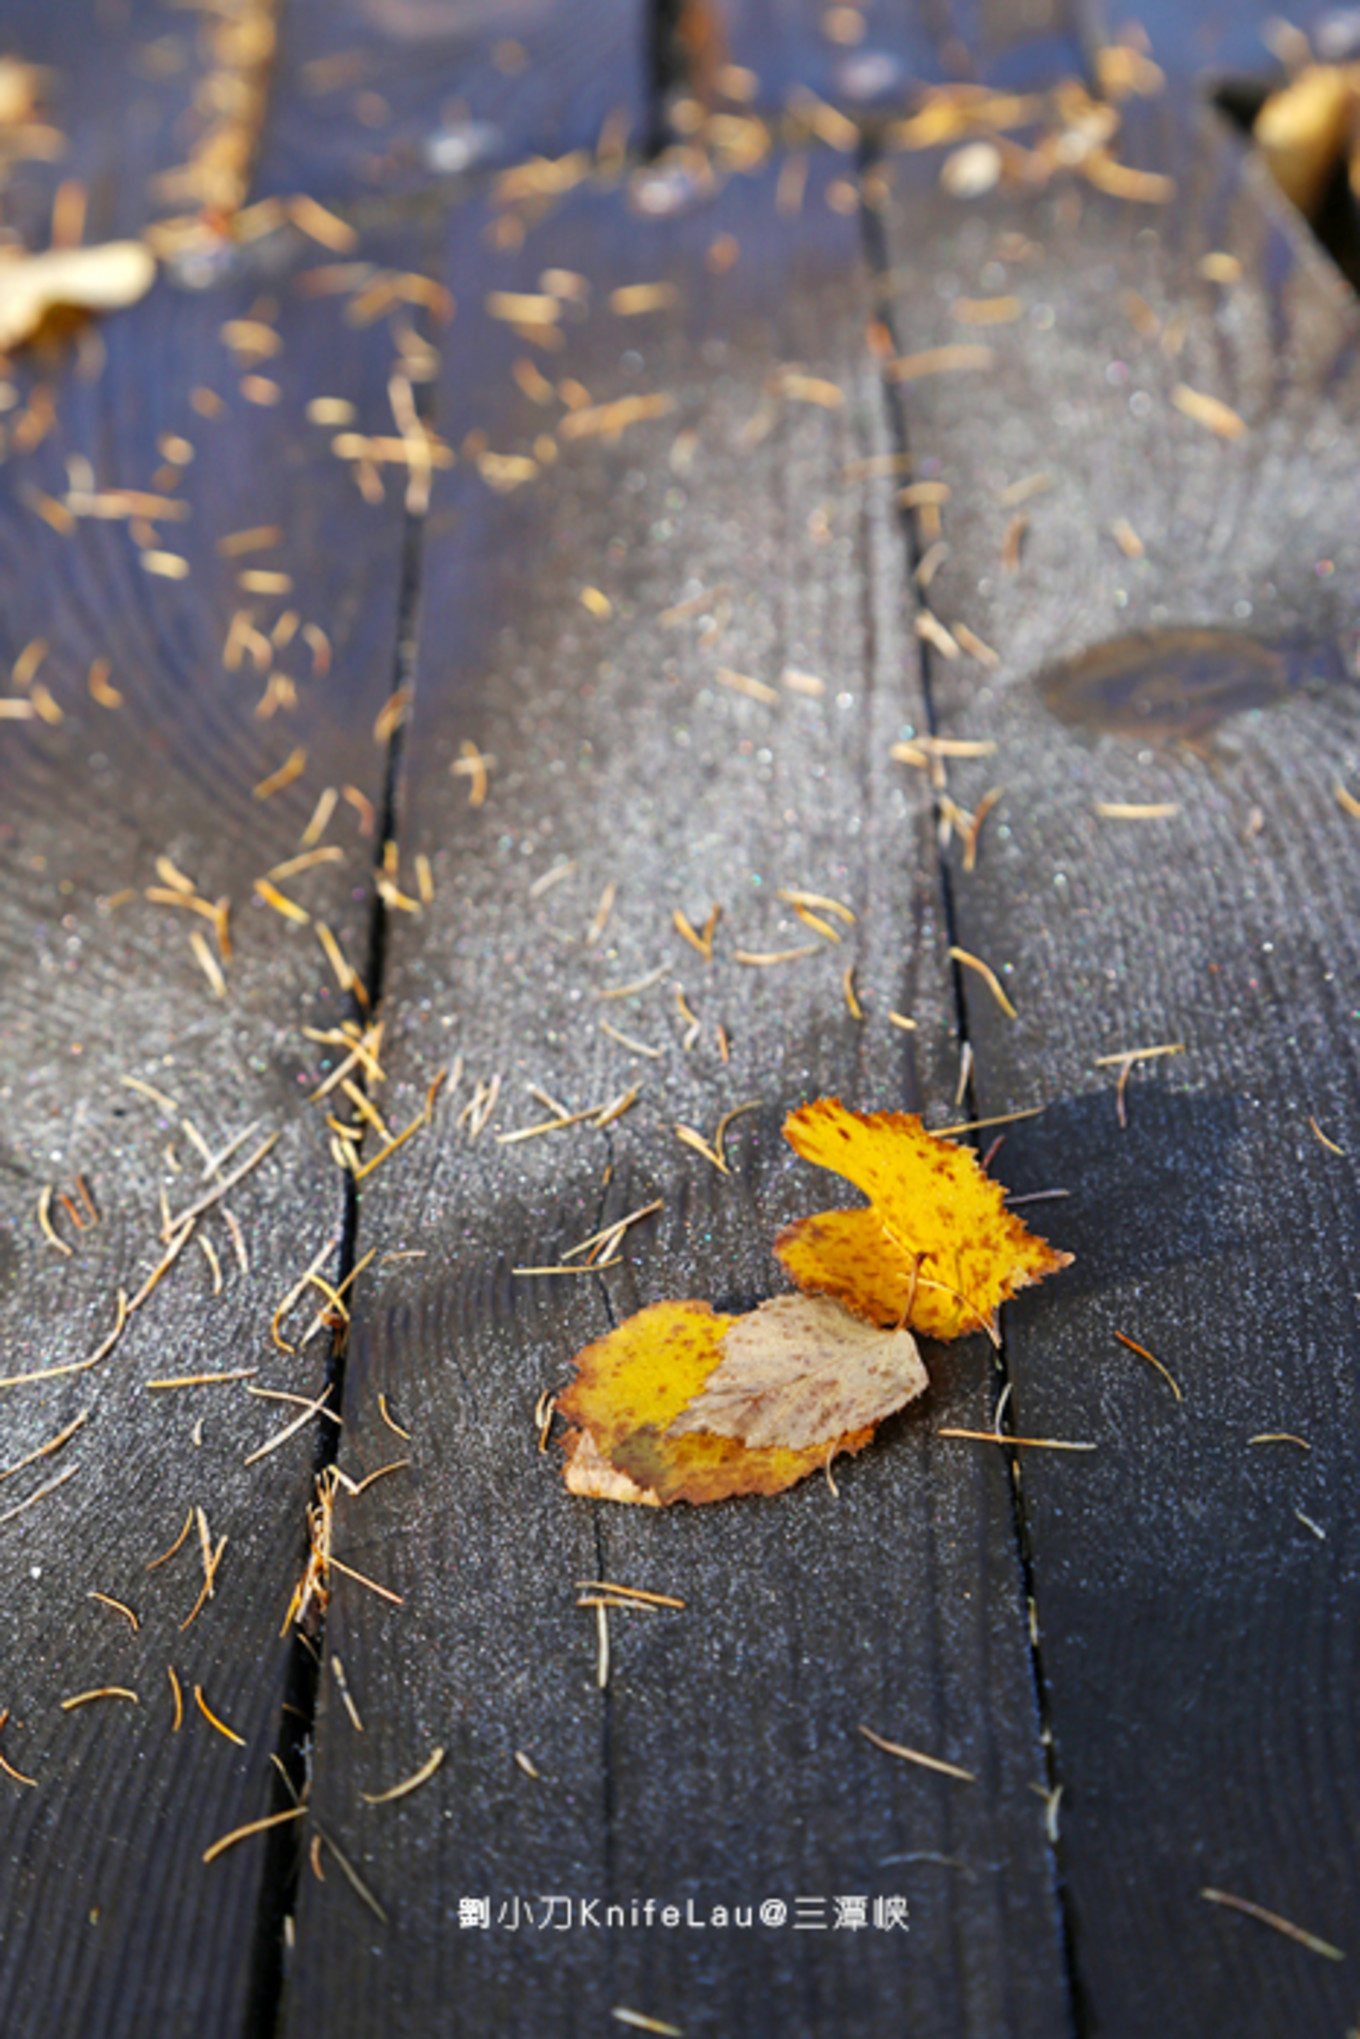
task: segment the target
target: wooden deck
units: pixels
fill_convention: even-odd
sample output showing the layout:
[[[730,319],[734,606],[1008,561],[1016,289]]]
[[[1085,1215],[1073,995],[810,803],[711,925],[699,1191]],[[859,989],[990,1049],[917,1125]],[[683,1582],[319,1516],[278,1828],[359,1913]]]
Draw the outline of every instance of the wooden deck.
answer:
[[[702,10],[634,0],[291,0],[281,11],[241,209],[218,241],[166,238],[177,173],[223,91],[222,12],[64,4],[10,10],[8,49],[52,69],[40,118],[68,139],[9,166],[3,220],[35,248],[85,191],[87,238],[159,231],[163,275],[136,307],[13,358],[0,430],[0,990],[0,2030],[7,2039],[608,2033],[948,2039],[1342,2039],[1360,2006],[1357,1378],[1356,828],[1360,447],[1360,307],[1207,94],[1225,76],[1273,76],[1261,7],[1138,5],[1165,85],[1120,105],[1119,163],[1175,186],[1105,188],[1068,170],[959,200],[897,123],[951,80],[1034,94],[1100,70],[1096,8],[941,0],[719,0]],[[857,1458],[779,1498],[647,1511],[572,1499],[535,1417],[582,1345],[663,1296],[747,1309],[784,1286],[768,1240],[808,1202],[781,1120],[823,1094],[985,1128],[993,1170],[1076,1265],[1003,1313],[1003,1337],[926,1350],[932,1386]],[[771,969],[736,960],[808,940],[778,891],[794,885],[850,902],[845,941]],[[526,1276],[609,1222],[656,1203],[607,1274]],[[604,1578],[684,1602],[611,1617],[608,1678],[577,1583]],[[290,1621],[317,1501],[339,1467],[328,1590]],[[547,1112],[531,1085],[575,1112],[639,1091],[613,1123],[505,1142]],[[722,1176],[673,1134],[743,1105]],[[861,1728],[968,1772],[969,1782],[882,1753]],[[931,772],[891,753],[920,738],[965,747]],[[672,929],[724,910],[711,963]],[[325,1097],[356,1020],[382,1035]],[[506,322],[504,294],[550,292],[560,311]],[[961,835],[994,786],[974,866]],[[994,969],[1012,1016],[954,950]]]

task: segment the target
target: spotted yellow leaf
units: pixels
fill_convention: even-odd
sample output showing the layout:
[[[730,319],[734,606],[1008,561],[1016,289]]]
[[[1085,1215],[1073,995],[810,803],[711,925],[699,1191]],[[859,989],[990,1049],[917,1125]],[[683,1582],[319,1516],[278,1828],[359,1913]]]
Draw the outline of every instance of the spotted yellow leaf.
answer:
[[[878,1325],[905,1325],[924,1335],[948,1340],[983,1328],[994,1335],[997,1308],[1019,1290],[1070,1263],[1072,1257],[1032,1234],[1004,1204],[1004,1189],[983,1172],[973,1151],[927,1132],[916,1115],[854,1112],[835,1099],[821,1099],[799,1108],[785,1121],[784,1134],[801,1157],[845,1177],[870,1197],[868,1208],[825,1211],[793,1223],[778,1236],[774,1250],[802,1289],[834,1297],[855,1313]]]
[[[737,1437],[696,1426],[682,1431],[677,1422],[691,1408],[723,1364],[726,1334],[753,1319],[715,1312],[703,1301],[665,1301],[644,1309],[578,1355],[576,1377],[556,1405],[571,1426],[564,1438],[566,1485],[577,1494],[657,1506],[677,1501],[706,1502],[746,1493],[776,1494],[825,1465],[829,1456],[860,1451],[871,1438],[882,1397],[881,1384],[873,1383],[872,1398],[877,1414],[797,1448],[772,1443],[750,1448]],[[845,1403],[831,1404],[833,1421],[844,1421]],[[806,1412],[799,1410],[796,1435],[807,1433]],[[908,1384],[897,1393],[894,1408],[916,1389]]]

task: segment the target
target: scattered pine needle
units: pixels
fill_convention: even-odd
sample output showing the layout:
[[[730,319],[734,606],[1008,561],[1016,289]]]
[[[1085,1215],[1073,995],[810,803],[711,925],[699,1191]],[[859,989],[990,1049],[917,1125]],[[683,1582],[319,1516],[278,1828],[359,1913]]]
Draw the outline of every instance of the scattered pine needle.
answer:
[[[730,1172],[721,1157],[705,1138],[694,1129],[684,1123],[676,1123],[673,1127],[674,1135],[680,1142],[699,1154],[721,1173],[726,1174]]]
[[[532,899],[538,899],[551,889],[574,873],[578,867],[575,860],[567,860],[552,867],[533,882],[528,889],[528,896]]]
[[[718,683],[729,690],[753,699],[763,705],[776,705],[780,696],[776,688],[753,677],[726,667],[719,667],[716,676]]]
[[[660,966],[647,975],[624,985],[599,989],[596,995],[603,1000],[621,999],[637,995],[653,986],[666,975],[665,966]]]
[[[842,937],[828,920],[817,914],[804,905],[795,903],[794,910],[796,915],[803,923],[832,944],[839,945]]]
[[[724,1165],[726,1160],[724,1142],[728,1126],[738,1117],[759,1108],[762,1100],[754,1099],[745,1102],[729,1110],[721,1117],[715,1130],[714,1147]]]
[[[331,1555],[326,1562],[330,1567],[398,1607],[406,1604],[403,1597],[336,1559]]]
[[[776,896],[782,901],[791,905],[834,914],[848,924],[855,924],[856,916],[852,910],[834,898],[799,888],[785,888],[779,890]]]
[[[176,1101],[161,1090],[138,1078],[124,1074],[119,1076],[118,1080],[121,1085],[148,1097],[173,1118],[179,1118],[180,1108]]]
[[[376,1469],[358,1481],[354,1481],[337,1466],[335,1469],[340,1483],[348,1494],[356,1498],[378,1480],[397,1471],[409,1468],[413,1463],[409,1458],[391,1462]]]
[[[861,1723],[859,1730],[875,1747],[897,1758],[965,1782],[976,1783],[975,1774],[961,1767],[885,1739]]]
[[[1248,1439],[1248,1445],[1253,1446],[1276,1443],[1287,1443],[1297,1446],[1305,1451],[1311,1451],[1312,1447],[1310,1443],[1293,1433],[1259,1433]]]
[[[37,1215],[39,1227],[48,1243],[65,1257],[72,1257],[73,1249],[57,1235],[52,1225],[50,1213],[53,1194],[53,1186],[49,1184],[44,1186],[39,1198]]]
[[[141,1625],[138,1617],[131,1607],[111,1596],[93,1589],[88,1597],[116,1611],[128,1621],[134,1633],[138,1632]]]
[[[1328,1959],[1339,1962],[1346,1958],[1344,1952],[1330,1943],[1306,1931],[1280,1915],[1246,1899],[1212,1888],[1203,1888],[1200,1892],[1201,1897],[1210,1902],[1236,1910],[1274,1929],[1307,1949]]]
[[[378,1396],[379,1411],[384,1424],[392,1431],[404,1440],[409,1441],[412,1433],[401,1426],[392,1416],[387,1406],[385,1394],[380,1392]]]
[[[1075,1442],[1044,1438],[1030,1438],[992,1431],[979,1431],[965,1428],[945,1427],[936,1431],[937,1436],[998,1444],[1082,1452],[1094,1451],[1098,1445],[1088,1442]]]
[[[216,1576],[229,1540],[224,1534],[215,1549],[210,1552],[205,1547],[203,1556],[204,1566],[204,1582],[189,1615],[178,1625],[181,1634],[192,1626],[208,1600],[214,1597]]]
[[[216,1204],[264,1160],[281,1138],[280,1132],[276,1131],[269,1135],[249,1157],[217,1185],[173,1218],[168,1217],[163,1225],[161,1236],[163,1243],[173,1244],[182,1230]],[[129,1312],[139,1305],[135,1302],[129,1305]]]
[[[449,1072],[441,1069],[429,1087],[425,1105],[420,1113],[401,1133],[397,1135],[370,1160],[354,1171],[354,1180],[356,1184],[384,1162],[417,1132],[429,1123],[438,1095]]]
[[[257,784],[253,790],[253,797],[258,800],[264,800],[293,783],[306,770],[307,752],[302,748],[295,748],[281,766],[272,774]]]
[[[1184,1053],[1187,1047],[1183,1043],[1163,1044],[1126,1051],[1121,1051],[1096,1058],[1094,1066],[1099,1067],[1117,1066]]]
[[[576,1589],[582,1592],[609,1594],[625,1599],[665,1608],[684,1610],[687,1604],[684,1600],[645,1589],[634,1588],[609,1581],[588,1579],[574,1581]]]
[[[734,959],[737,963],[751,967],[767,968],[823,953],[819,944],[810,944],[784,950],[771,952],[753,952],[740,949],[734,951]]]
[[[209,1864],[228,1849],[242,1840],[305,1815],[307,1807],[300,1805],[240,1826],[220,1838],[203,1853],[202,1860],[205,1865]]]
[[[1310,1115],[1308,1123],[1321,1145],[1329,1151],[1339,1156],[1344,1156],[1344,1150],[1323,1132],[1315,1117]]]
[[[7,1479],[60,1449],[82,1426],[91,1414],[88,1408],[81,1412],[67,1425],[52,1438],[0,1472],[0,1481]]]
[[[120,1289],[118,1293],[116,1318],[113,1330],[93,1353],[81,1361],[69,1362],[16,1375],[0,1378],[0,1389],[22,1386],[35,1382],[86,1371],[97,1365],[111,1353],[118,1342],[134,1306],[129,1304],[125,1292]],[[162,1272],[188,1237],[187,1231],[161,1266]],[[138,1297],[139,1302],[150,1289],[145,1285]]]
[[[389,1923],[388,1914],[329,1835],[318,1826],[315,1837],[327,1847],[356,1894],[369,1910],[385,1925]]]
[[[1172,389],[1171,402],[1185,416],[1222,438],[1237,439],[1245,435],[1248,429],[1246,422],[1239,414],[1224,402],[1206,393],[1195,390],[1184,383],[1179,383]]]
[[[608,1021],[603,1019],[599,1021],[599,1029],[629,1052],[650,1059],[662,1059],[665,1051],[641,1042],[617,1029]]]
[[[184,1525],[176,1541],[158,1557],[147,1564],[146,1569],[150,1571],[158,1568],[175,1556],[187,1540],[193,1528],[195,1517],[195,1511],[191,1506],[186,1517]]]
[[[417,1789],[435,1775],[444,1761],[445,1751],[442,1747],[436,1747],[426,1761],[410,1776],[384,1791],[374,1794],[360,1791],[359,1796],[365,1804],[374,1805],[389,1803],[404,1797]]]
[[[1180,814],[1181,805],[1173,802],[1141,803],[1096,802],[1094,809],[1097,816],[1104,819],[1138,821],[1170,818]]]
[[[327,1412],[325,1407],[331,1391],[328,1386],[318,1398],[306,1404],[298,1416],[268,1439],[264,1444],[246,1458],[243,1463],[247,1468],[267,1456],[287,1442],[313,1418]]]
[[[1095,1067],[1117,1067],[1120,1072],[1116,1089],[1117,1114],[1121,1128],[1127,1128],[1126,1090],[1133,1067],[1138,1063],[1186,1052],[1184,1043],[1165,1044],[1107,1055],[1096,1059]]]
[[[469,778],[468,805],[479,809],[485,802],[489,784],[488,771],[497,764],[494,756],[482,752],[476,743],[465,738],[461,740],[459,758],[450,765],[451,775]]]
[[[611,880],[603,889],[596,913],[584,937],[584,944],[588,949],[596,946],[604,934],[615,905],[618,889],[617,883]]]
[[[79,1471],[79,1464],[73,1464],[44,1485],[37,1489],[23,1500],[0,1514],[0,1525],[13,1519],[33,1505],[46,1498],[63,1485]]]
[[[36,1788],[37,1780],[29,1776],[12,1766],[0,1751],[0,1771],[14,1781],[23,1785]],[[0,1709],[0,1731],[2,1731],[9,1717],[10,1708]]]
[[[95,1701],[110,1699],[121,1699],[139,1705],[140,1701],[138,1695],[129,1689],[115,1686],[96,1688],[71,1696],[61,1702],[61,1710],[69,1711]]]
[[[965,850],[963,869],[967,874],[975,871],[982,829],[988,816],[1004,795],[1004,787],[993,787],[983,795],[972,815],[971,823],[965,828],[963,837]]]
[[[714,935],[722,913],[721,905],[713,905],[701,930],[697,930],[680,909],[674,909],[672,916],[672,924],[678,934],[707,961],[712,961]]]
[[[951,1125],[937,1130],[933,1137],[946,1138],[954,1137],[964,1133],[1019,1122],[1042,1114],[1048,1107],[1040,1106],[992,1117]]]
[[[579,1276],[597,1274],[622,1264],[620,1256],[579,1264],[557,1264],[538,1266],[515,1266],[510,1270],[513,1275],[519,1277],[540,1277],[566,1275]]]
[[[251,1367],[222,1372],[160,1378],[144,1383],[148,1391],[176,1390],[234,1382],[250,1378],[258,1373],[258,1368]]]
[[[306,910],[280,892],[266,878],[259,878],[254,883],[254,893],[284,918],[296,924],[308,925],[311,917]]]
[[[245,1747],[247,1743],[245,1738],[228,1727],[210,1708],[205,1698],[201,1684],[196,1683],[194,1687],[194,1697],[200,1711],[212,1727],[221,1735],[238,1746]]]
[[[634,2029],[661,2036],[661,2039],[684,2039],[683,2028],[625,2006],[616,2006],[611,2009],[611,2017],[620,2023]]]
[[[1178,1402],[1184,1401],[1183,1394],[1178,1384],[1166,1366],[1148,1350],[1136,1341],[1119,1330],[1115,1330],[1113,1334],[1116,1340],[1154,1367],[1165,1379]]]
[[[988,964],[976,956],[956,945],[949,945],[948,954],[952,959],[973,970],[982,977],[1006,1016],[1012,1019],[1017,1018],[1017,1013],[996,974]]]
[[[663,1208],[663,1200],[658,1198],[591,1235],[562,1254],[563,1263],[569,1262],[589,1252],[592,1264],[598,1266],[601,1259],[605,1259],[632,1226]]]

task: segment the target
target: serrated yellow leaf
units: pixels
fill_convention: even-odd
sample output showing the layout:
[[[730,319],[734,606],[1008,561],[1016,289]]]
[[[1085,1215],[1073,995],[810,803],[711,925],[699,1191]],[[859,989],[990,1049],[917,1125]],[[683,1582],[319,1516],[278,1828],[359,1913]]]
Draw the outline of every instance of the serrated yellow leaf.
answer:
[[[868,1209],[824,1211],[786,1228],[776,1240],[776,1254],[802,1289],[831,1296],[877,1325],[903,1325],[930,1337],[948,1340],[982,1328],[994,1334],[997,1308],[1019,1290],[1070,1263],[1072,1257],[1034,1236],[1005,1205],[1003,1188],[984,1174],[973,1152],[929,1133],[915,1114],[855,1113],[833,1098],[804,1105],[785,1121],[784,1134],[799,1156],[850,1180],[871,1199]]]

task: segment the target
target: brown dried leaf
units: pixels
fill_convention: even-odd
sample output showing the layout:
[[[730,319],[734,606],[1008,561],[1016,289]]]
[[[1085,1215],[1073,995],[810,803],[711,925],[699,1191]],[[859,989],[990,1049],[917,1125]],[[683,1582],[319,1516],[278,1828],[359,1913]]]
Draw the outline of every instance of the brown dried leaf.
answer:
[[[855,1453],[871,1440],[872,1424],[801,1450],[778,1447],[746,1448],[734,1438],[703,1431],[677,1437],[666,1434],[721,1364],[723,1338],[741,1318],[714,1312],[705,1302],[666,1301],[643,1310],[576,1356],[577,1378],[558,1400],[558,1410],[573,1426],[562,1440],[569,1457],[563,1473],[569,1490],[583,1496],[662,1506],[676,1501],[709,1502],[744,1493],[776,1494],[823,1466],[830,1452]]]
[[[753,1313],[736,1319],[720,1341],[721,1360],[697,1397],[668,1428],[668,1438],[703,1432],[734,1438],[751,1448],[822,1449],[848,1431],[877,1424],[929,1385],[914,1339],[905,1329],[881,1330],[848,1313],[840,1304],[822,1297],[780,1296],[764,1303]]]

